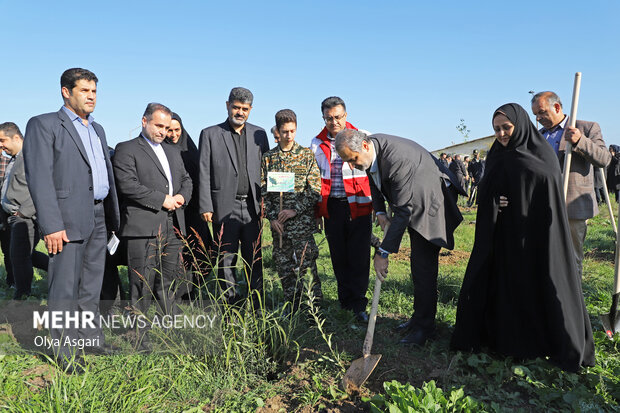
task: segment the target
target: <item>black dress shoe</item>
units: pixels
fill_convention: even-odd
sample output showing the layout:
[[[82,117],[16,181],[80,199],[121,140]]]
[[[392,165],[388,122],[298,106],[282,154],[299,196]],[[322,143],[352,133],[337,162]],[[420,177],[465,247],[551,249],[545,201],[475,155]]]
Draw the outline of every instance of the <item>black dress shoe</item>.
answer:
[[[419,329],[411,332],[402,339],[400,341],[401,344],[412,344],[422,346],[430,339],[434,338],[434,332],[428,332]]]
[[[360,311],[354,314],[357,321],[364,323],[368,323],[369,319],[369,318],[366,312],[364,311]]]
[[[398,332],[404,332],[408,331],[412,326],[413,328],[413,320],[411,317],[410,319],[396,326],[395,329]]]

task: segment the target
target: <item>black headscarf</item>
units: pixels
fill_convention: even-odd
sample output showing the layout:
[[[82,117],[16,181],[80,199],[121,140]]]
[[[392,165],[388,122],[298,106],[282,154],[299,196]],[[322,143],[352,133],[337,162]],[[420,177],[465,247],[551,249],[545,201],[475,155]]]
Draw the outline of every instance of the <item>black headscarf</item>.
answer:
[[[506,163],[510,164],[509,169],[521,167],[534,170],[539,173],[548,174],[561,174],[557,156],[549,144],[532,123],[526,111],[519,105],[515,103],[508,103],[498,108],[494,113],[492,119],[498,114],[503,114],[514,124],[514,129],[506,147],[496,140],[487,154],[485,173],[486,179],[482,179],[479,188],[479,196],[483,194],[493,180],[494,172],[499,168],[505,169]]]
[[[185,129],[179,115],[175,113],[172,113],[172,119],[178,121],[181,127],[181,135],[178,141],[174,144],[171,138],[166,138],[165,142],[176,147],[180,150],[186,168],[193,182],[198,182],[198,174],[199,152],[195,144]]]
[[[192,198],[188,206],[191,209],[197,208],[197,200],[196,202],[198,192],[199,166],[199,151],[195,144],[185,129],[179,115],[175,113],[172,113],[172,119],[176,120],[180,123],[182,132],[179,140],[174,144],[170,138],[166,138],[166,143],[179,149],[186,169],[192,180],[193,188]]]
[[[177,145],[179,149],[183,152],[187,151],[198,152],[197,148],[196,146],[187,132],[184,127],[181,119],[178,114],[173,112],[172,115],[172,119],[178,121],[181,126],[182,133],[179,139],[175,144],[170,138],[166,138],[166,142],[172,145]]]
[[[524,109],[517,104],[512,103],[501,106],[493,114],[503,113],[515,127],[506,148],[496,140],[487,156],[487,168],[480,184],[474,246],[466,271],[458,302],[457,318],[451,346],[459,350],[479,350],[485,347],[502,354],[522,358],[548,357],[565,370],[576,371],[582,365],[594,365],[594,347],[589,319],[585,306],[573,251],[562,187],[562,181],[558,159],[552,148],[533,125]],[[508,198],[508,207],[499,208],[499,196]]]

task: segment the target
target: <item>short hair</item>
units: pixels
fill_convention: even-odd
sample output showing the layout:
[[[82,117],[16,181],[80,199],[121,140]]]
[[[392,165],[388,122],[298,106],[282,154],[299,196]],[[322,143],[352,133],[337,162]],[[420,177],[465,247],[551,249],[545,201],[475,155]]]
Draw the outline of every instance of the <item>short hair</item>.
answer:
[[[70,92],[76,85],[77,81],[83,79],[89,81],[94,81],[96,85],[98,81],[97,76],[92,72],[86,69],[78,68],[70,68],[63,72],[60,80],[61,88],[66,87]]]
[[[362,148],[362,142],[368,142],[369,140],[368,136],[364,133],[360,131],[352,129],[344,129],[337,134],[335,141],[336,150],[339,152],[347,146],[350,150],[354,152],[360,152]]]
[[[277,128],[275,125],[273,126],[272,126],[271,130],[270,130],[273,135],[275,136]]]
[[[444,152],[443,151],[440,155],[440,157],[444,156],[445,154],[446,156],[448,155]]]
[[[279,130],[280,127],[285,124],[291,122],[295,123],[296,126],[297,124],[297,118],[295,112],[289,109],[284,109],[279,111],[275,114],[276,128]]]
[[[330,109],[337,106],[341,105],[346,112],[346,107],[345,102],[339,97],[333,96],[327,98],[322,101],[321,106],[321,113],[324,113],[325,108],[326,109]]]
[[[153,116],[153,114],[157,111],[161,111],[171,116],[172,118],[172,112],[169,108],[162,104],[154,102],[150,102],[147,106],[143,115],[147,120],[151,120]]]
[[[253,101],[253,95],[251,91],[245,88],[241,87],[236,87],[231,90],[228,98],[228,102],[231,103],[235,101],[252,105]]]
[[[558,103],[562,109],[562,103],[559,97],[555,92],[549,91],[542,91],[544,92],[539,92],[534,95],[531,100],[531,104],[535,103],[538,99],[542,98],[546,98],[550,106],[552,106],[556,103]]]
[[[0,125],[0,132],[3,132],[7,137],[11,138],[16,135],[17,135],[22,139],[23,139],[23,135],[20,130],[18,126],[15,123],[11,122],[6,122],[1,124]]]

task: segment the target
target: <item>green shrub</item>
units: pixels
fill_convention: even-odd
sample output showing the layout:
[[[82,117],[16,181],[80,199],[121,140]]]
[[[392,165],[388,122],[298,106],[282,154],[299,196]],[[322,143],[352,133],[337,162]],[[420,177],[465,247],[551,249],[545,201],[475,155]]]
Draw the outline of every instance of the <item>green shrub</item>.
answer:
[[[433,380],[423,385],[422,389],[417,389],[409,384],[402,384],[394,380],[394,381],[384,383],[385,395],[379,394],[369,399],[365,398],[364,401],[369,402],[372,412],[382,412],[386,411],[391,413],[402,412],[414,413],[421,412],[482,412],[486,411],[484,405],[465,395],[462,388],[451,390],[448,396],[441,388],[438,388]]]

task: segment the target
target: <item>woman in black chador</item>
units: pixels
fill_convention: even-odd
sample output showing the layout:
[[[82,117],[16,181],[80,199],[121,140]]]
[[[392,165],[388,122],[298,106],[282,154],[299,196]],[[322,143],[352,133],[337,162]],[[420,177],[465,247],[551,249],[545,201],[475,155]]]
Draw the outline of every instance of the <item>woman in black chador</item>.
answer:
[[[183,126],[182,121],[178,114],[173,112],[171,126],[166,139],[166,143],[176,146],[181,152],[181,156],[183,160],[185,168],[192,179],[193,189],[192,196],[185,210],[185,219],[188,237],[188,243],[192,250],[190,251],[185,247],[183,251],[183,258],[186,268],[191,271],[196,271],[195,265],[198,264],[200,271],[204,277],[210,270],[210,252],[212,248],[212,237],[208,226],[200,217],[198,205],[199,154],[198,149],[193,141]],[[196,239],[195,232],[199,235],[200,241]],[[198,278],[192,282],[202,282]],[[187,295],[187,291],[179,295]]]
[[[455,329],[451,345],[455,350],[474,351],[486,350],[521,359],[549,357],[550,361],[565,370],[576,371],[582,366],[594,366],[594,348],[592,333],[573,254],[558,159],[551,147],[532,124],[525,110],[517,104],[511,103],[499,107],[492,116],[496,139],[488,153],[485,174],[480,183],[474,247],[468,265],[459,297]]]

